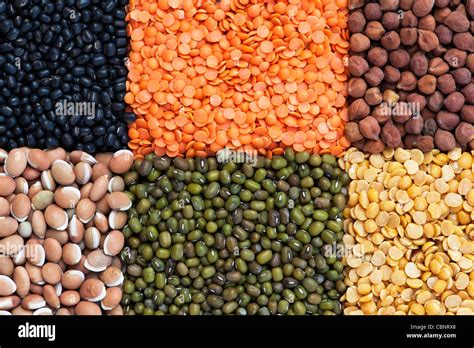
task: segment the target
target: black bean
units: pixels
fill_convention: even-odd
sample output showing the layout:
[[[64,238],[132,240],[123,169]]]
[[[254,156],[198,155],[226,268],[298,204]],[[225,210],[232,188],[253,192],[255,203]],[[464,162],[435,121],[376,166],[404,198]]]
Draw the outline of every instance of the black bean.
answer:
[[[10,2],[0,1],[0,102],[0,115],[19,120],[18,124],[11,121],[2,125],[2,147],[17,146],[62,146],[69,150],[81,147],[92,151],[110,151],[126,147],[128,141],[126,124],[135,121],[133,113],[126,113],[123,99],[125,95],[127,69],[123,63],[128,55],[124,0],[97,1],[87,0],[64,0],[50,1],[15,0]],[[84,114],[77,115],[73,107],[71,114],[56,108],[58,102],[73,104],[94,105],[94,115]]]

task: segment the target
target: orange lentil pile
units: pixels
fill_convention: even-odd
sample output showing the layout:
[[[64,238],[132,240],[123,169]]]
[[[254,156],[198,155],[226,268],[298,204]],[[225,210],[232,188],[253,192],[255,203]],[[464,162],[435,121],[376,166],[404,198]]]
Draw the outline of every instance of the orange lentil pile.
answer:
[[[346,63],[348,51],[347,0],[223,0],[219,2],[207,0],[131,0],[127,17],[131,48],[126,100],[137,116],[137,120],[129,127],[130,146],[137,158],[152,152],[159,156],[204,156],[213,154],[224,148],[246,151],[256,150],[263,155],[281,154],[286,147],[293,147],[295,151],[340,154],[350,145],[343,132],[344,125],[348,118],[346,105],[347,87]]]

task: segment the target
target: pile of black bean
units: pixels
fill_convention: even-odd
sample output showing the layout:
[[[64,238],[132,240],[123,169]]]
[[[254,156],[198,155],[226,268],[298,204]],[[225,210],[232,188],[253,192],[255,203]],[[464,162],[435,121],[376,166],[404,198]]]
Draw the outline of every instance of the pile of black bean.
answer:
[[[271,159],[259,158],[252,163],[219,163],[216,158],[172,159],[147,155],[144,160],[137,160],[124,178],[133,206],[129,212],[129,220],[123,231],[126,238],[126,246],[120,255],[126,271],[122,303],[125,314],[148,315],[170,314],[175,315],[227,314],[244,315],[329,315],[341,313],[340,297],[346,289],[343,279],[342,244],[343,231],[342,212],[345,206],[349,175],[339,168],[335,157],[328,155],[311,155],[306,152],[296,154],[288,148],[283,156],[276,156]]]
[[[126,81],[127,69],[125,65],[128,54],[125,16],[127,0],[0,0],[0,147],[10,149],[22,146],[45,148],[61,146],[69,150],[83,150],[89,153],[122,149],[127,145],[127,123],[134,120],[133,114],[125,112],[124,96],[126,92]]]

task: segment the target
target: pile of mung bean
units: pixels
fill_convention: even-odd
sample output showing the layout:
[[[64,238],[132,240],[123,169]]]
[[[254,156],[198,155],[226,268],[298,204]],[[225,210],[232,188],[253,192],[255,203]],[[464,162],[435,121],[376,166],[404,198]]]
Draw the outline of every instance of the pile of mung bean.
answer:
[[[124,178],[133,206],[129,212],[129,220],[123,231],[127,243],[120,256],[126,266],[123,302],[125,314],[150,315],[171,314],[176,315],[225,314],[248,315],[304,314],[323,315],[340,314],[343,310],[338,298],[347,290],[344,283],[342,256],[335,251],[342,248],[343,228],[342,213],[345,206],[349,176],[338,165],[335,157],[328,155],[311,155],[305,152],[295,154],[292,149],[287,149],[283,156],[276,156],[271,159],[256,156],[254,163],[219,162],[214,157],[192,159],[157,157],[151,153],[142,160],[137,160]]]
[[[381,154],[363,154],[352,147],[341,161],[345,162],[345,169],[353,180],[349,186],[348,207],[344,210],[346,234],[343,239],[346,247],[345,264],[349,267],[345,270],[347,291],[342,299],[345,303],[344,314],[412,314],[419,315],[474,314],[474,275],[473,271],[474,251],[474,216],[473,166],[472,153],[462,152],[459,147],[447,153],[441,153],[437,150],[423,154],[420,150],[387,149]]]

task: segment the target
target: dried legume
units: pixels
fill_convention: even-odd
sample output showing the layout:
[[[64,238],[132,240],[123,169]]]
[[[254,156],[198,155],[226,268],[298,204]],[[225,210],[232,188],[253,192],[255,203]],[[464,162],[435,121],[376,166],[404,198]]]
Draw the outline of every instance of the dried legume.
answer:
[[[425,153],[418,150],[386,149],[380,154],[365,154],[351,147],[341,161],[352,180],[349,186],[348,206],[344,211],[346,256],[344,261],[347,266],[345,271],[347,291],[342,299],[345,303],[344,314],[377,314],[381,315],[402,314],[429,315],[460,314],[473,314],[474,292],[474,241],[473,206],[474,202],[472,154],[456,148],[446,154],[435,150]]]
[[[36,149],[20,148],[7,152],[0,151],[0,311],[4,314],[31,315],[61,314],[92,315],[123,313],[120,303],[122,295],[121,287],[123,276],[118,255],[124,246],[124,235],[119,231],[126,223],[127,215],[123,210],[130,206],[130,198],[119,188],[108,185],[118,174],[128,171],[132,164],[132,153],[126,150],[94,157],[82,151],[67,152],[60,148],[45,151]]]
[[[299,152],[296,157],[292,149],[286,149],[284,156],[275,156],[271,159],[259,157],[256,163],[218,163],[215,157],[190,159],[159,157],[149,154],[142,160],[136,160],[132,170],[125,174],[124,180],[134,204],[129,213],[128,223],[123,230],[127,246],[121,254],[126,270],[122,303],[126,314],[152,315],[157,314],[215,314],[259,315],[276,314],[340,314],[342,310],[338,297],[346,290],[343,279],[340,250],[343,235],[341,214],[346,202],[346,188],[349,178],[337,165],[335,157],[326,154],[322,156]]]
[[[434,148],[447,152],[458,146],[468,150],[474,148],[474,107],[473,103],[474,87],[472,76],[474,69],[473,37],[474,27],[470,24],[474,18],[472,2],[421,0],[411,1],[359,1],[352,8],[348,24],[351,34],[350,43],[351,53],[348,70],[352,76],[348,85],[350,100],[349,115],[350,121],[345,129],[345,134],[355,147],[370,153],[381,153],[385,146],[392,147],[417,148],[427,152]]]
[[[0,109],[0,148],[12,149],[23,146],[46,148],[62,146],[68,150],[82,150],[92,153],[122,149],[128,142],[126,123],[135,120],[133,113],[125,113],[126,74],[127,42],[125,15],[126,0],[93,1],[89,0],[71,1],[25,1],[0,1]]]
[[[310,1],[278,1],[256,2],[229,0],[214,2],[183,0],[154,1],[137,0],[129,2],[128,33],[131,39],[131,48],[126,100],[138,117],[129,130],[129,146],[140,160],[147,154],[175,156],[185,154],[190,157],[214,154],[225,147],[249,152],[256,149],[260,154],[283,154],[281,147],[291,147],[296,151],[308,150],[314,153],[331,153],[338,156],[349,144],[343,133],[343,125],[347,119],[347,111],[342,108],[345,104],[347,75],[344,63],[349,45],[346,34],[347,0],[330,0],[323,3]]]

